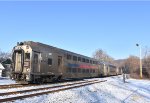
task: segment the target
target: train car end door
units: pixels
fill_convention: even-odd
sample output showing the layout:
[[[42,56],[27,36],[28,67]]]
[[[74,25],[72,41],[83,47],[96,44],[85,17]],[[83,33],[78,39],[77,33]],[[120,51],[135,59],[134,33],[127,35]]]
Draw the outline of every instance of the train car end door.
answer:
[[[40,73],[40,53],[34,52],[33,59],[33,69],[34,73]]]

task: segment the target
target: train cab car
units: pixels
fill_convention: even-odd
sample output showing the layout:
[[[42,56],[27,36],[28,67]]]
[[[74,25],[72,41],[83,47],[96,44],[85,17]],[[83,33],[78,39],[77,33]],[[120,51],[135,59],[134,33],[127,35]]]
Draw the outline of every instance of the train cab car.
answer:
[[[91,58],[78,54],[68,51],[51,46],[37,42],[27,41],[25,42],[18,43],[18,45],[13,48],[13,53],[12,51],[13,57],[12,55],[13,64],[13,68],[12,75],[15,80],[22,83],[37,83],[50,82],[56,80],[72,78],[80,78],[97,77],[99,74],[99,67],[98,63],[95,59]]]
[[[19,42],[17,46],[13,48],[13,54],[12,58],[13,62],[13,69],[12,71],[13,75],[13,79],[17,80],[21,80],[22,78],[22,80],[26,79],[26,81],[30,81],[30,75],[31,77],[30,73],[32,70],[31,71],[32,64],[31,66],[32,62],[32,56],[33,54],[31,46],[27,45],[25,45],[22,43],[19,44]]]
[[[59,50],[53,47],[39,43],[34,42],[30,41],[28,42],[24,42],[18,43],[18,45],[13,48],[13,58],[12,56],[13,62],[13,70],[12,75],[13,73],[13,78],[17,81],[26,83],[35,82],[39,82],[50,81],[55,78],[59,78],[62,74],[62,72],[60,68],[62,67],[62,55]]]

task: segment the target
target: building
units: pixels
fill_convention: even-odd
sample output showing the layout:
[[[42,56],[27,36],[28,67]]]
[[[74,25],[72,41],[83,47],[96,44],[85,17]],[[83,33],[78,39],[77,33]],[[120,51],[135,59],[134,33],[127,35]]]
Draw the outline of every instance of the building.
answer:
[[[10,77],[11,76],[11,72],[12,68],[11,70],[11,64],[4,64],[4,68],[5,68],[2,73],[2,76],[5,77]]]
[[[11,69],[12,71],[11,67],[12,69],[11,64],[12,63],[11,59],[7,59],[2,62],[4,68],[5,68],[2,72],[2,77],[10,77],[11,75]]]
[[[2,77],[2,71],[5,69],[1,63],[0,64],[0,77]]]

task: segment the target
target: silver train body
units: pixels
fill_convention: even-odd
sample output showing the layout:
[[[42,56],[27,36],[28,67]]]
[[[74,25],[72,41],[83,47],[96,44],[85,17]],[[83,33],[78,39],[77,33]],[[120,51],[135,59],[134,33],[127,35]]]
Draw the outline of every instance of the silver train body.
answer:
[[[18,45],[13,48],[13,55],[12,57],[13,63],[12,78],[21,83],[39,83],[55,81],[55,80],[68,79],[77,78],[75,79],[82,78],[86,78],[104,76],[121,74],[121,71],[116,67],[112,65],[109,65],[105,63],[100,63],[96,60],[92,58],[88,57],[75,53],[44,44],[36,42],[28,41],[24,42],[18,43]]]
[[[105,62],[99,62],[100,68],[100,75],[103,76],[108,76],[121,75],[122,73],[122,69],[119,68],[109,63]]]

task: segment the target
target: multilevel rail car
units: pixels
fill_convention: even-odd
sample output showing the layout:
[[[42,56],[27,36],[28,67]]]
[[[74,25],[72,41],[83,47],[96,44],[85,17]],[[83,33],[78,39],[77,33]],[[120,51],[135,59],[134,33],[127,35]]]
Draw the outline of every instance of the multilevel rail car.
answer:
[[[65,50],[51,46],[37,42],[29,41],[24,41],[26,42],[21,42],[17,44],[18,45],[13,48],[13,54],[12,58],[13,62],[13,66],[12,75],[13,79],[22,83],[38,83],[49,82],[57,80],[66,79],[77,79],[82,78],[97,77],[101,76],[114,75],[119,74],[117,68],[117,67],[109,65],[104,63],[100,63],[95,59],[85,56],[75,53]]]
[[[99,62],[100,68],[100,75],[103,76],[109,76],[118,75],[122,74],[122,69],[115,66],[109,63],[105,62]]]

